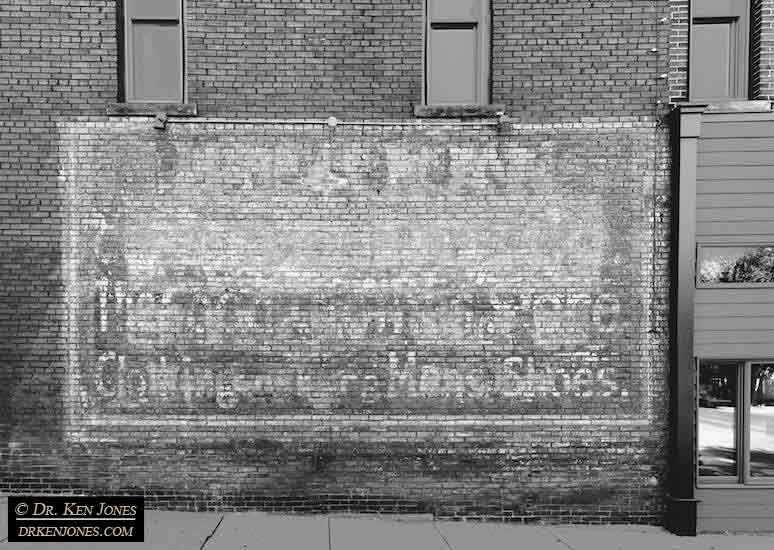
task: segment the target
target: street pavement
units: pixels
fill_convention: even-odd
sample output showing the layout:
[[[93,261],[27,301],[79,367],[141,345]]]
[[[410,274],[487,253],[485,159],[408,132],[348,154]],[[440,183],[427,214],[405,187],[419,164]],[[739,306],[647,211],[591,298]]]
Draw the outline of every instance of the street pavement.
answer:
[[[254,512],[246,513],[197,513],[145,510],[145,543],[7,543],[7,499],[0,497],[0,548],[11,550],[50,548],[73,550],[84,548],[180,550],[521,550],[774,550],[774,535],[724,534],[678,537],[657,526],[542,526],[478,522],[433,521],[431,516],[315,515],[285,515]]]

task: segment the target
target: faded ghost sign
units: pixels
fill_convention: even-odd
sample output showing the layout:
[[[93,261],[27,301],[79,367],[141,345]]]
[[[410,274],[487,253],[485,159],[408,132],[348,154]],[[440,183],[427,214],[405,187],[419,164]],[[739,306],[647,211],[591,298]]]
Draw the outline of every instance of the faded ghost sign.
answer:
[[[612,177],[637,186],[635,165],[608,166],[585,189],[554,183],[552,163],[570,161],[544,144],[488,151],[486,141],[473,145],[478,136],[454,133],[439,142],[436,129],[400,129],[375,141],[356,135],[323,140],[293,128],[278,147],[270,136],[237,133],[221,141],[194,127],[153,135],[114,127],[122,142],[111,154],[95,154],[70,169],[70,292],[73,336],[78,342],[73,375],[81,410],[95,414],[258,414],[264,412],[437,412],[562,414],[632,410],[639,405],[641,357],[637,344],[643,306],[637,290],[647,249],[636,237],[637,223],[648,221],[633,202],[631,216],[623,219],[604,186]],[[82,149],[84,139],[82,135],[69,146]]]

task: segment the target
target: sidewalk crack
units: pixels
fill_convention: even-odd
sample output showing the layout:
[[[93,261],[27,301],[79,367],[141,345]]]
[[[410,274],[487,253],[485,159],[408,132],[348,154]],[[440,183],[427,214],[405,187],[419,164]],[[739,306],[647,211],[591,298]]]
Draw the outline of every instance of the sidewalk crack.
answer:
[[[454,549],[451,545],[448,540],[442,532],[435,521],[432,522],[434,528],[449,549],[450,550],[454,550]]]
[[[551,529],[547,526],[542,526],[546,531],[556,539],[556,541],[566,546],[570,550],[577,550],[573,546],[568,543],[562,536],[556,533]]]
[[[225,515],[221,515],[220,519],[217,524],[212,531],[204,540],[201,545],[199,550],[204,550],[205,546],[214,535],[218,529],[225,517]]]

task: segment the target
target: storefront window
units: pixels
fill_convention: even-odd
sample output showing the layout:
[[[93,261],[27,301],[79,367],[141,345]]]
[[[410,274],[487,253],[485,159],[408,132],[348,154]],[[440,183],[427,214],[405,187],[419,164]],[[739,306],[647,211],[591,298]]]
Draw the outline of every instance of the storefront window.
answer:
[[[699,476],[737,476],[737,438],[736,423],[738,364],[727,365],[710,363],[703,363],[700,368],[699,383],[698,424]]]
[[[753,363],[751,367],[750,416],[750,477],[774,477],[774,363]]]
[[[716,482],[742,484],[774,482],[774,362],[753,361],[741,362],[703,360],[700,364],[698,380],[697,435],[698,472],[702,482]]]

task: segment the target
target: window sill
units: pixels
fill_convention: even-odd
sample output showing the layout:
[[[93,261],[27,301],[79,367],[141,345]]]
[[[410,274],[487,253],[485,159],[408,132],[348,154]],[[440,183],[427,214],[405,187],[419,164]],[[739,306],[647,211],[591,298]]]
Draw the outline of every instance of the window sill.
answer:
[[[711,290],[716,289],[770,289],[774,288],[774,283],[770,282],[763,282],[759,283],[755,282],[747,282],[743,283],[697,283],[696,288],[699,289],[707,289]]]
[[[194,103],[111,103],[106,106],[106,114],[109,116],[154,116],[159,113],[163,113],[169,116],[188,117],[197,116],[197,105]]]
[[[473,105],[469,104],[459,105],[414,105],[414,115],[419,118],[495,118],[504,114],[505,106],[501,104]]]
[[[762,112],[772,112],[772,102],[767,100],[720,100],[716,101],[708,100],[693,100],[676,103],[680,108],[695,111],[718,113]]]
[[[748,482],[744,484],[731,482],[710,482],[712,481],[698,480],[696,487],[697,490],[719,489],[726,490],[730,490],[734,489],[747,490],[761,489],[774,490],[774,480],[759,480]]]

